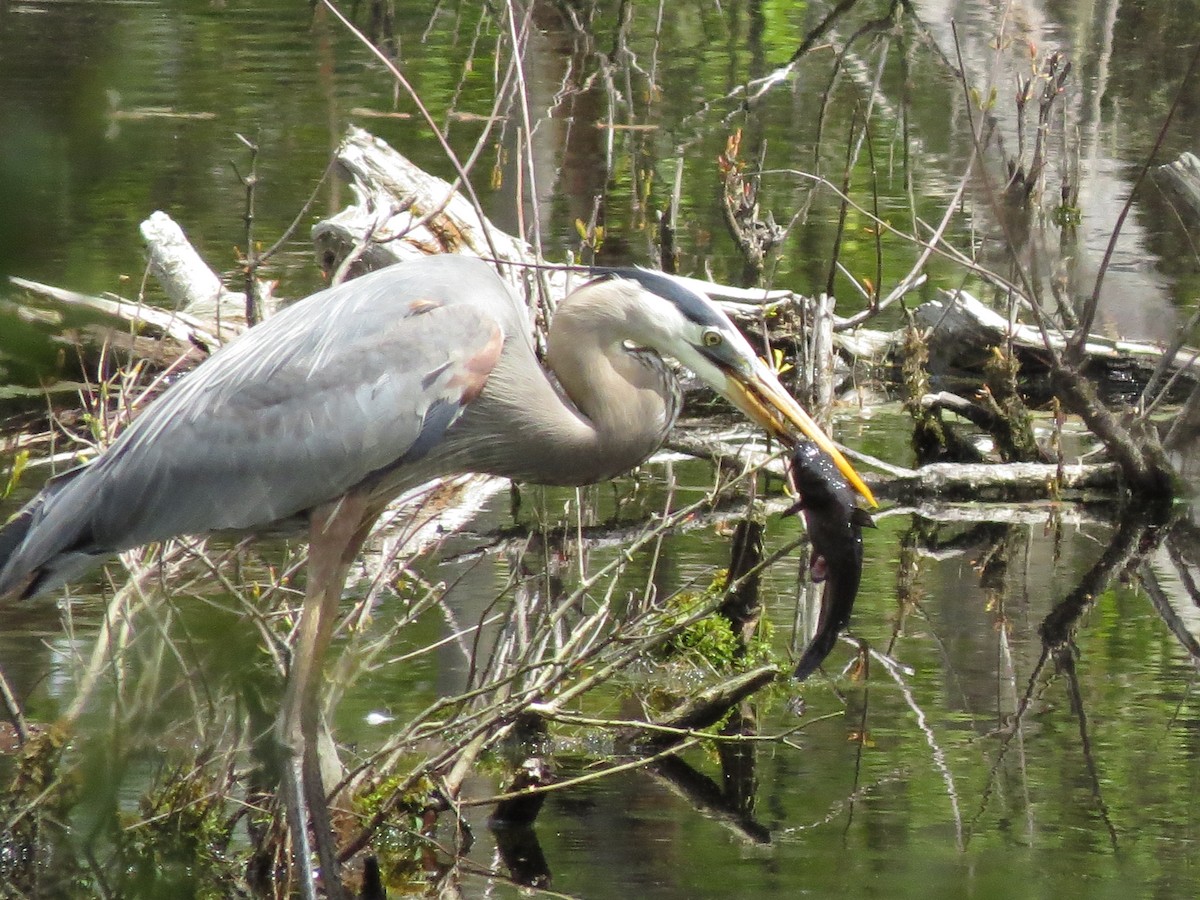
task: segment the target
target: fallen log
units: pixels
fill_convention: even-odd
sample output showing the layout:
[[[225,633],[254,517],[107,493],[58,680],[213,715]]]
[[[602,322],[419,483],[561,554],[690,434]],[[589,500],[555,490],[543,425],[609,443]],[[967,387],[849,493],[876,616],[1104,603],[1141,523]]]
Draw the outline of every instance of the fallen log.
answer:
[[[732,676],[684,700],[652,723],[649,730],[631,726],[619,730],[616,741],[618,746],[636,747],[642,752],[655,752],[677,743],[689,732],[702,730],[713,726],[728,714],[729,710],[781,676],[780,670],[771,663]]]
[[[1103,502],[1112,500],[1124,487],[1119,467],[1111,463],[1077,464],[1031,463],[931,463],[914,469],[891,464],[845,447],[848,456],[857,464],[878,470],[880,474],[865,472],[863,477],[878,499],[908,505],[935,498],[946,502],[967,501],[982,503],[1038,503],[1048,501]],[[777,454],[769,454],[734,437],[715,435],[698,436],[677,431],[669,439],[667,448],[710,461],[733,475],[752,465],[783,478],[783,463]],[[781,510],[790,501],[780,500],[777,504]]]
[[[984,464],[933,463],[921,467],[906,476],[896,476],[872,489],[882,498],[911,500],[936,497],[943,501],[1003,502],[1016,503],[1057,499],[1083,501],[1110,498],[1123,488],[1120,468],[1114,464],[1065,465],[1034,463]]]
[[[136,358],[148,360],[163,367],[194,349],[197,361],[219,346],[222,340],[204,322],[185,312],[171,312],[119,297],[107,297],[80,293],[10,275],[10,282],[21,288],[41,304],[46,313],[59,316],[56,322],[65,326],[61,334],[62,340],[74,335],[85,348],[109,347],[132,352]],[[63,310],[73,311],[70,317],[62,315]]]
[[[182,228],[165,212],[155,210],[139,227],[147,250],[149,272],[155,276],[173,306],[223,339],[236,335],[246,328],[246,298],[244,293],[227,289],[188,240]],[[260,295],[270,286],[263,285]]]
[[[329,276],[341,270],[351,276],[423,255],[451,252],[498,260],[498,270],[522,296],[531,296],[534,288],[541,291],[551,310],[587,274],[578,268],[551,265],[536,259],[531,248],[521,239],[501,231],[448,182],[419,168],[386,142],[352,125],[336,152],[339,172],[348,179],[356,202],[313,227],[313,240],[321,267]],[[673,275],[680,283],[706,294],[738,321],[761,323],[765,316],[781,308],[805,306],[811,301],[790,291],[738,288],[690,277]],[[851,358],[866,349],[885,346],[889,339],[866,330],[834,335],[834,345],[842,344]],[[834,332],[847,320],[833,316]]]
[[[524,241],[503,232],[472,206],[453,184],[421,169],[381,139],[352,125],[335,153],[340,174],[347,179],[356,202],[314,226],[312,236],[322,270],[331,275],[349,261],[348,278],[412,258],[440,253],[455,253],[524,264],[532,260],[532,252]]]
[[[190,357],[193,364],[245,329],[245,294],[227,290],[187,239],[181,227],[165,213],[157,210],[141,223],[140,230],[148,255],[148,269],[158,280],[173,308],[168,309],[114,295],[90,295],[14,276],[9,281],[26,292],[30,300],[17,311],[24,316],[36,318],[58,329],[57,339],[78,346],[85,360],[98,355],[101,349],[116,349],[163,368],[177,363],[181,357]],[[263,294],[270,295],[269,285],[263,285]]]
[[[1050,353],[1064,354],[1068,340],[1062,335],[1053,331],[1044,337],[1037,328],[1007,319],[967,292],[943,292],[942,298],[922,304],[913,312],[918,323],[929,330],[928,341],[931,355],[940,365],[968,371],[973,379],[992,349],[1010,340],[1025,370],[1046,371]],[[1084,346],[1084,369],[1091,377],[1102,380],[1124,393],[1142,388],[1154,374],[1164,357],[1163,347],[1148,342],[1113,339],[1091,334]],[[1178,374],[1188,387],[1200,382],[1200,353],[1186,348],[1174,355],[1169,371]]]

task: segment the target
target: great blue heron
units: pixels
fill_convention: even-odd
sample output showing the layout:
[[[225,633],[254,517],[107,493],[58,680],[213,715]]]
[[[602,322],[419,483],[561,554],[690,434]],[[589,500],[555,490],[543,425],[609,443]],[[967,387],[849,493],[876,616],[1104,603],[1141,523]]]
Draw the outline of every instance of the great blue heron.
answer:
[[[338,868],[328,831],[317,751],[320,673],[350,563],[384,506],[400,493],[441,474],[479,472],[545,484],[578,485],[603,480],[640,464],[662,444],[680,407],[678,384],[661,357],[675,358],[768,431],[791,443],[798,431],[826,449],[859,492],[874,504],[868,487],[717,306],[666,276],[640,270],[617,270],[588,281],[560,304],[549,332],[545,360],[553,378],[538,364],[524,307],[485,262],[457,256],[438,256],[391,267],[311,295],[230,343],[165,392],[95,461],[57,476],[0,531],[0,596],[26,597],[58,587],[118,551],[179,535],[308,526],[310,545],[306,593],[277,733],[292,759],[283,778],[289,826],[299,859],[308,860],[307,826],[310,810],[326,878]]]

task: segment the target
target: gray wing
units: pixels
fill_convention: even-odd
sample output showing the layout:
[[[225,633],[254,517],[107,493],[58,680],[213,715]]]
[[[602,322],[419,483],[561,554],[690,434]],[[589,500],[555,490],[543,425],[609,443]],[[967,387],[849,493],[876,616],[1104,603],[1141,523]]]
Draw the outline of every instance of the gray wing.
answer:
[[[483,386],[505,343],[505,306],[516,303],[498,278],[473,266],[417,264],[382,270],[299,302],[221,350],[155,401],[99,460],[51,483],[0,535],[0,596],[19,588],[27,595],[74,578],[104,554],[177,535],[228,529],[256,529],[290,517],[336,497],[375,474],[430,451]]]

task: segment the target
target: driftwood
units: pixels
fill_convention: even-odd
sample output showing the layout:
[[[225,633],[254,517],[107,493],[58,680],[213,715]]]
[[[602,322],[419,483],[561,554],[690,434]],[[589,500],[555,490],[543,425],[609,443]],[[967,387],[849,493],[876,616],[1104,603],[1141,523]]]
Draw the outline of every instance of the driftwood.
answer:
[[[312,237],[322,267],[329,275],[350,259],[349,277],[405,260],[440,253],[457,253],[522,264],[532,261],[532,252],[523,240],[506,234],[479,213],[453,185],[417,167],[382,140],[352,125],[337,151],[338,172],[347,179],[357,202],[313,227]]]
[[[384,141],[353,125],[336,151],[339,171],[347,178],[357,202],[313,227],[313,240],[322,269],[331,275],[343,268],[349,277],[423,255],[451,252],[500,261],[499,271],[523,294],[536,282],[553,308],[585,274],[582,270],[550,265],[536,259],[531,248],[521,239],[501,231],[475,208],[450,183],[419,168]],[[774,307],[795,304],[803,299],[789,291],[739,288],[684,276],[672,276],[690,288],[704,292],[735,319],[758,321]]]
[[[918,323],[929,330],[930,353],[947,364],[976,371],[981,367],[980,360],[994,347],[1011,342],[1023,365],[1043,369],[1050,351],[1061,354],[1066,350],[1066,337],[1052,332],[1045,340],[1037,328],[1008,320],[965,291],[943,292],[943,298],[925,303],[914,311]],[[1091,334],[1084,346],[1085,368],[1095,377],[1128,384],[1131,380],[1143,384],[1149,380],[1163,359],[1163,348],[1151,343],[1107,338]],[[1171,369],[1189,384],[1200,383],[1200,354],[1193,350],[1185,349],[1175,355]]]
[[[13,276],[10,281],[27,292],[31,302],[20,309],[20,313],[60,326],[60,338],[78,344],[85,355],[95,354],[102,346],[127,351],[160,367],[176,364],[181,357],[191,355],[196,362],[245,329],[245,295],[225,289],[217,276],[188,241],[181,227],[165,213],[157,210],[139,226],[147,250],[149,271],[157,278],[174,309],[165,309],[114,295],[89,295]]]
[[[996,464],[931,463],[914,469],[894,465],[858,452],[849,451],[848,455],[856,462],[883,471],[882,476],[868,473],[863,477],[878,498],[908,503],[937,498],[950,502],[961,500],[995,503],[1020,503],[1045,500],[1058,500],[1087,502],[1111,499],[1122,487],[1120,468],[1111,463],[1077,464],[1010,463]],[[702,437],[677,430],[668,441],[668,449],[710,461],[733,475],[752,465],[783,478],[784,468],[781,460],[730,435],[707,435]],[[781,509],[791,501],[779,501]]]
[[[86,347],[108,346],[131,351],[140,359],[146,359],[164,366],[193,349],[200,351],[197,360],[220,344],[220,340],[206,323],[186,313],[166,311],[122,298],[88,295],[13,276],[9,281],[27,292],[36,305],[22,308],[29,314],[46,316],[63,327],[62,339],[73,336]]]
[[[872,489],[884,497],[957,499],[980,502],[1022,502],[1055,498],[1085,501],[1110,497],[1121,488],[1121,472],[1115,464],[1063,465],[1032,463],[986,464],[933,463],[912,471],[911,475],[896,477]]]
[[[312,237],[321,268],[335,282],[409,259],[440,253],[454,253],[480,257],[497,262],[497,271],[523,296],[538,297],[537,310],[550,309],[570,291],[571,273],[563,268],[538,267],[532,250],[524,240],[501,231],[466,199],[455,185],[421,169],[382,140],[352,125],[337,151],[338,172],[347,179],[357,202],[313,227]]]
[[[156,211],[140,224],[140,231],[147,249],[149,270],[156,278],[175,309],[183,311],[226,339],[244,329],[246,324],[245,307],[245,293],[228,290],[187,239],[181,227],[164,212]]]

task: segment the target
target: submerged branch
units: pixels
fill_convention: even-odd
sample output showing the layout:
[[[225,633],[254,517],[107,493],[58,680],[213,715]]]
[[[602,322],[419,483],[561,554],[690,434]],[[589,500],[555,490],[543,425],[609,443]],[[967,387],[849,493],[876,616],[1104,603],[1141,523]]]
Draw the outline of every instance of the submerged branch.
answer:
[[[657,720],[654,725],[667,731],[653,730],[639,736],[640,729],[630,729],[621,738],[622,742],[641,743],[648,747],[665,747],[677,742],[679,738],[675,732],[688,733],[710,727],[726,716],[732,708],[778,678],[781,672],[775,665],[765,665],[729,678],[694,695],[683,700],[679,705]]]

